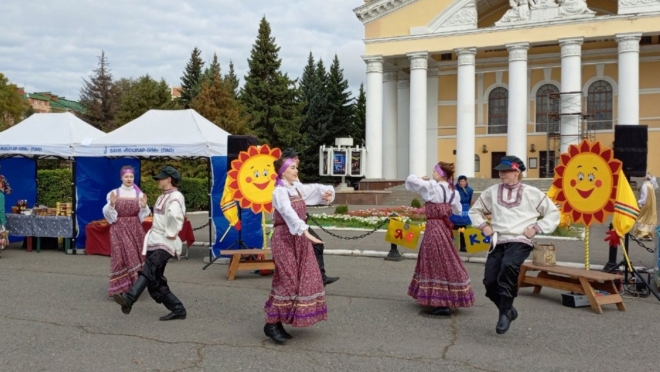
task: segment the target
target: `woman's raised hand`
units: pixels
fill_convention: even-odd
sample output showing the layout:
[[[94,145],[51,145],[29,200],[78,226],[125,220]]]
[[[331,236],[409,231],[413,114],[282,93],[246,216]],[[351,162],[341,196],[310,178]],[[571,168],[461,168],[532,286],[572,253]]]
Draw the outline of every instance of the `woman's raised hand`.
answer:
[[[116,199],[117,201],[117,196],[115,192],[113,190],[110,195],[110,205],[113,209],[115,207]]]

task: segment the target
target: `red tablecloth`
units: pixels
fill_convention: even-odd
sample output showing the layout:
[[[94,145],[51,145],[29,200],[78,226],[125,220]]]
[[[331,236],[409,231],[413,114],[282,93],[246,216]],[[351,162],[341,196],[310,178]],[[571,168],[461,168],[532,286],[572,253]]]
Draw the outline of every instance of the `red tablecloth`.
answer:
[[[92,225],[88,224],[85,229],[86,233],[86,242],[85,247],[87,255],[96,254],[108,256],[111,256],[110,239],[110,224],[96,224]],[[190,247],[195,241],[194,233],[190,221],[186,220],[180,233],[179,234],[180,239]],[[152,221],[143,221],[142,225],[146,233],[152,226]]]

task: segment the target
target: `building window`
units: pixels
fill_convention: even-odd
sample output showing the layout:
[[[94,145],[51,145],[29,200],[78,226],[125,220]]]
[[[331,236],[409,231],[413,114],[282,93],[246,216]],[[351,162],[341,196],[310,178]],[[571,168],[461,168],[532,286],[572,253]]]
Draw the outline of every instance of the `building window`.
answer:
[[[480,158],[478,154],[475,154],[475,160],[474,171],[476,172],[480,172]]]
[[[613,92],[611,84],[603,80],[598,80],[590,85],[588,89],[587,104],[589,129],[603,130],[612,129],[612,122]],[[623,124],[639,124],[637,123],[620,123]]]
[[[488,98],[488,134],[494,134],[507,133],[508,113],[508,91],[506,88],[498,87],[491,91]]]
[[[545,84],[538,89],[536,96],[536,132],[540,132],[559,133],[560,129],[559,117],[557,115],[559,112],[559,97],[555,94],[559,92],[559,90],[554,84]]]

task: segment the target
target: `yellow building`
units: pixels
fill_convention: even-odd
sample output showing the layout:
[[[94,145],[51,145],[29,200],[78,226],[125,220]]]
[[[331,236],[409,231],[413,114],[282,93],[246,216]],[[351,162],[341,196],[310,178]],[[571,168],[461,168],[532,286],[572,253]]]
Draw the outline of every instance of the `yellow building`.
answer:
[[[600,141],[607,146],[613,146],[615,125],[648,125],[648,171],[660,173],[660,135],[660,0],[419,0],[368,0],[354,11],[365,26],[365,60],[367,67],[367,179],[401,179],[412,173],[420,175],[427,174],[437,160],[455,162],[458,174],[481,178],[497,177],[491,170],[504,154],[516,155],[527,163],[527,178],[552,177],[553,160],[571,144],[583,138]]]

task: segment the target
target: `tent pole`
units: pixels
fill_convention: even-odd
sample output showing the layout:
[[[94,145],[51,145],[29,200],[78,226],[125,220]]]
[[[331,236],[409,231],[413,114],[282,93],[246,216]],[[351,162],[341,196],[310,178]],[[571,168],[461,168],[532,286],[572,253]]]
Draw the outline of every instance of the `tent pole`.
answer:
[[[213,256],[212,251],[213,247],[212,230],[213,230],[212,215],[213,202],[212,195],[212,174],[213,176],[212,170],[211,157],[207,157],[208,166],[207,185],[209,192],[209,233],[209,262],[212,262]]]
[[[72,231],[71,246],[72,254],[77,254],[76,238],[77,236],[76,211],[77,207],[76,194],[76,161],[73,157],[71,162],[72,170],[72,208],[71,212],[72,220]],[[66,244],[65,246],[65,254],[66,252]]]

